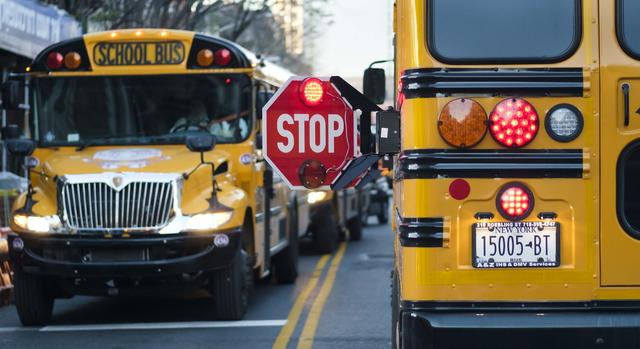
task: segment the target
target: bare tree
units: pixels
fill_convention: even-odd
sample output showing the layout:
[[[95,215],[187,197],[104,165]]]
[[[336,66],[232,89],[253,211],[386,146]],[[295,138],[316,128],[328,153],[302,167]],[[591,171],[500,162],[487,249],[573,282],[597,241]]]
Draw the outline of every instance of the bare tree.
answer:
[[[284,42],[283,24],[274,16],[273,10],[276,3],[281,4],[286,3],[304,6],[305,19],[304,40],[313,40],[318,28],[330,17],[326,11],[329,0],[110,0],[106,1],[94,0],[40,0],[44,3],[56,5],[82,21],[84,29],[102,30],[143,27],[154,28],[169,28],[209,32],[242,44],[250,49],[267,56],[277,57],[280,62],[300,71],[308,72],[310,65],[303,55],[289,52]]]

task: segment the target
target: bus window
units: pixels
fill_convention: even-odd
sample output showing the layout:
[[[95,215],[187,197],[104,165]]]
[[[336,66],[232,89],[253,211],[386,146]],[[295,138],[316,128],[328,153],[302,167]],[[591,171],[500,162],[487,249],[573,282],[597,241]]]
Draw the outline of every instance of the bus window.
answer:
[[[617,34],[621,47],[631,56],[640,60],[640,2],[633,0],[617,0]]]
[[[636,214],[640,209],[640,196],[633,194],[640,192],[640,182],[636,179],[640,177],[640,143],[636,142],[626,148],[622,153],[618,163],[618,214],[621,224],[629,234],[635,237],[640,237],[640,216]]]
[[[428,33],[427,38],[429,49],[434,57],[444,63],[545,63],[561,61],[576,51],[581,39],[581,11],[580,0],[492,0],[489,7],[486,1],[468,0],[433,0],[428,2]]]
[[[216,135],[219,143],[240,143],[250,135],[251,121],[247,96],[250,84],[248,78],[240,76],[201,75],[195,76],[165,75],[158,76],[90,77],[42,78],[36,80],[37,123],[42,133],[38,135],[42,146],[59,146],[89,143],[96,144],[134,144],[181,143],[180,138],[192,131],[207,131]]]

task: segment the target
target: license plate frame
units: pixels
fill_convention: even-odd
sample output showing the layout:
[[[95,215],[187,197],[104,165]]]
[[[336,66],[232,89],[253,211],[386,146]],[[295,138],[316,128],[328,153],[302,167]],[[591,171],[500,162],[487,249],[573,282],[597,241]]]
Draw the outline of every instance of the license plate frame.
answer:
[[[472,226],[472,232],[471,236],[472,242],[471,250],[472,266],[479,269],[501,269],[524,268],[528,269],[535,268],[556,268],[560,266],[561,259],[560,252],[560,223],[555,221],[538,221],[516,222],[504,222],[488,222],[474,223]],[[525,236],[532,236],[540,234],[531,229],[535,229],[543,233],[547,232],[555,237],[554,246],[553,260],[521,261],[500,261],[482,260],[477,250],[477,242],[478,230],[482,229],[487,231],[489,236],[492,231],[490,228],[499,228],[503,231],[493,235],[500,236],[496,234],[504,234],[504,236],[514,236],[518,235]],[[514,234],[513,229],[522,229]],[[513,258],[513,255],[509,256],[505,256],[505,258]],[[512,229],[510,233],[503,230]]]

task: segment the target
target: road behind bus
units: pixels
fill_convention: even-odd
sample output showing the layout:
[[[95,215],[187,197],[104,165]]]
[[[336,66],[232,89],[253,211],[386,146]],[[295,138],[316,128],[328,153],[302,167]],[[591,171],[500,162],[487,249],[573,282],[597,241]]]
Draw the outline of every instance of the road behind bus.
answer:
[[[392,264],[392,238],[389,226],[373,224],[365,228],[363,241],[347,243],[336,254],[326,257],[305,253],[300,258],[300,276],[295,285],[257,285],[249,310],[242,322],[220,322],[205,311],[213,305],[203,294],[191,294],[178,298],[137,298],[133,299],[81,297],[56,301],[52,323],[46,327],[21,328],[14,306],[0,308],[0,348],[127,348],[270,348],[276,341],[281,348],[285,342],[288,348],[388,348],[390,344],[389,274]]]

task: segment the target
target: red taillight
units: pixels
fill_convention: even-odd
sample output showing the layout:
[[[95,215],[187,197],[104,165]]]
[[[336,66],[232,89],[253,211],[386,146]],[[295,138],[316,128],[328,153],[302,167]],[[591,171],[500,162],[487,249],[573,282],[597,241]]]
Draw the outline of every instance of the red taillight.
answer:
[[[502,101],[494,108],[490,116],[490,131],[494,139],[501,144],[508,147],[521,147],[530,143],[536,137],[539,127],[539,118],[535,109],[530,103],[523,99],[517,98],[510,98]]]
[[[314,189],[319,187],[323,185],[326,177],[326,169],[324,165],[320,161],[316,160],[306,160],[301,166],[299,170],[299,174],[301,182],[306,188],[310,189]]]
[[[215,53],[215,64],[220,66],[224,66],[228,65],[231,61],[232,60],[232,56],[231,52],[227,49],[218,49]]]
[[[403,91],[403,84],[401,79],[398,83],[397,90],[396,109],[400,111],[404,102],[405,98]]]
[[[301,86],[299,91],[300,97],[304,104],[311,107],[319,105],[321,103],[324,96],[324,88],[322,83],[323,82],[316,78],[309,78],[304,80]]]
[[[499,211],[503,217],[513,221],[518,221],[527,218],[533,209],[534,201],[533,193],[525,186],[519,183],[511,183],[506,185],[499,191],[496,204]]]
[[[59,69],[62,67],[64,59],[63,55],[58,52],[51,52],[47,57],[47,66],[51,69]]]

